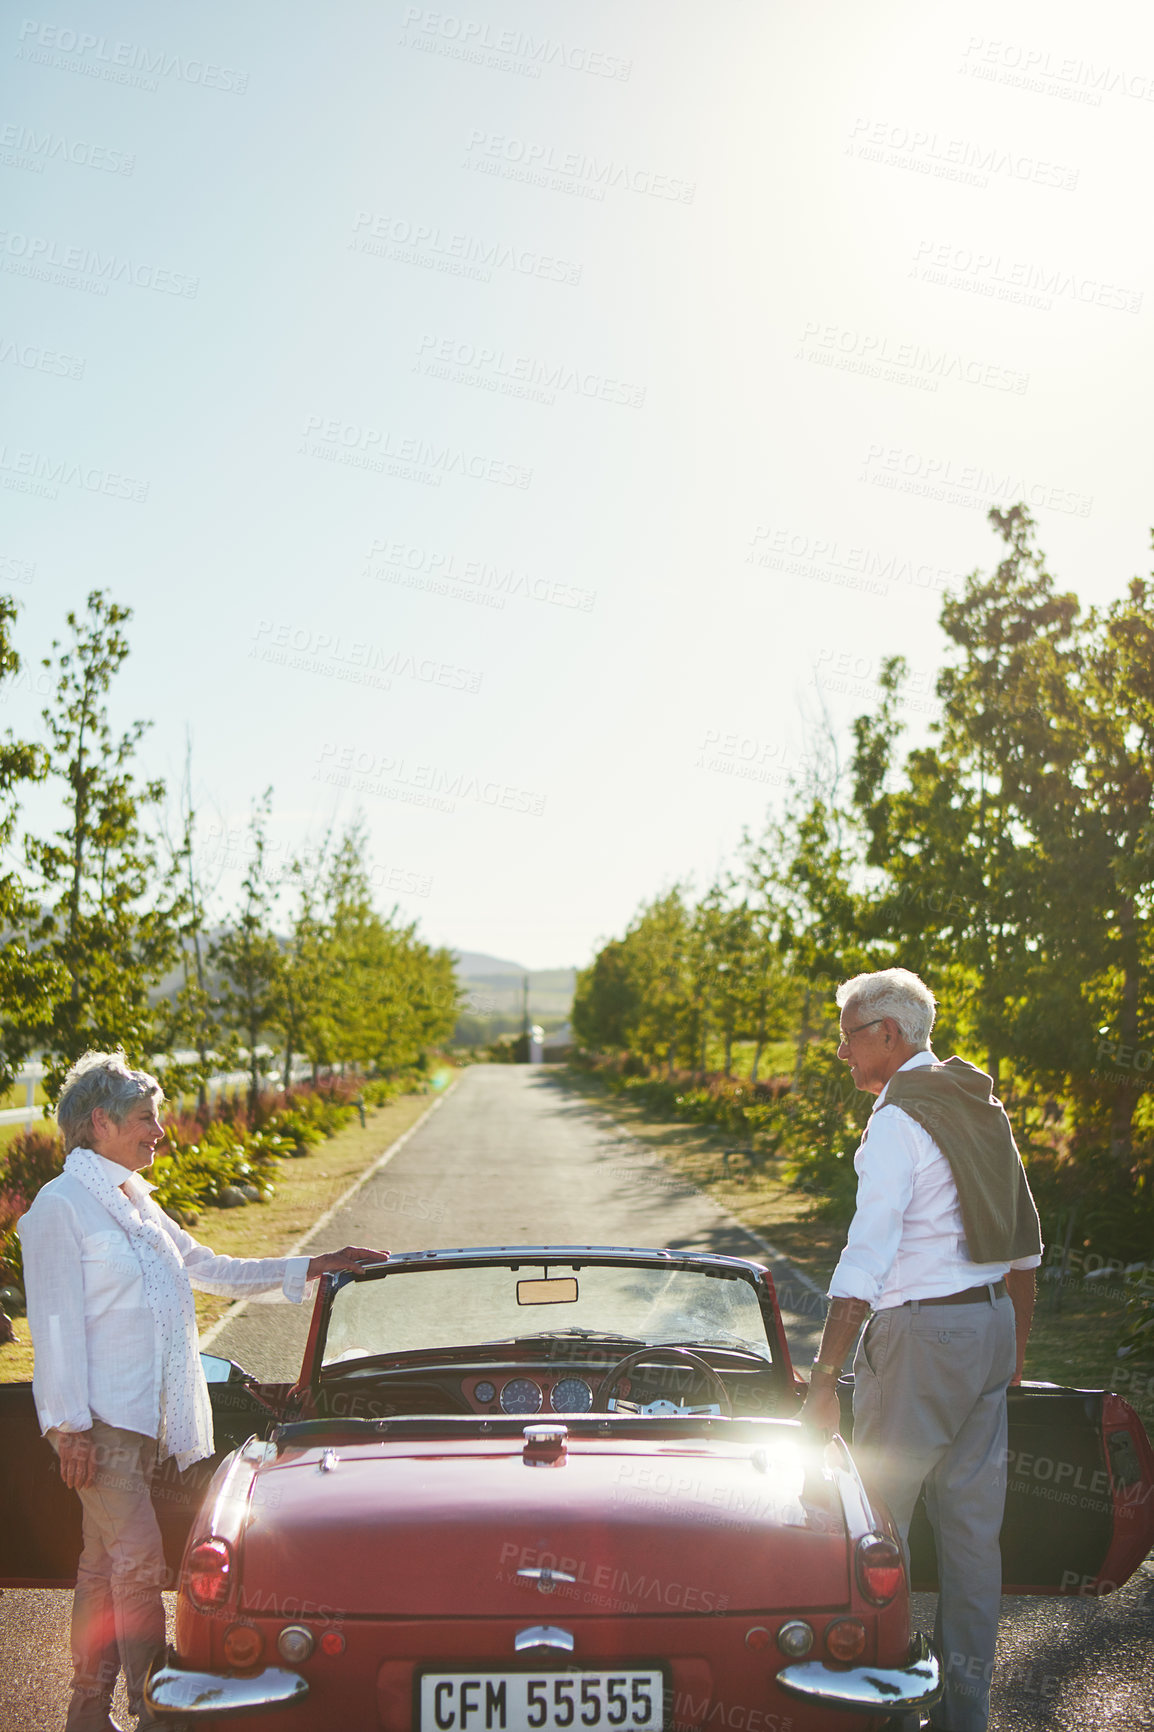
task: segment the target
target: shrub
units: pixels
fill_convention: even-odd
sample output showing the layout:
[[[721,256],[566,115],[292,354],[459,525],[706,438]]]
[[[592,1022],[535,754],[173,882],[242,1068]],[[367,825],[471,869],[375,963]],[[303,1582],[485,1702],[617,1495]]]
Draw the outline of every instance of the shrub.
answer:
[[[302,1111],[294,1108],[278,1112],[269,1122],[269,1130],[287,1144],[310,1148],[324,1140],[324,1133],[319,1126]]]
[[[45,1183],[58,1176],[63,1171],[64,1157],[62,1143],[54,1130],[29,1129],[18,1133],[9,1144],[5,1155],[0,1157],[0,1180],[6,1188],[16,1193],[28,1205]]]
[[[398,1096],[404,1090],[401,1079],[389,1077],[365,1079],[361,1092],[366,1106],[382,1106]]]
[[[26,1208],[25,1199],[12,1189],[0,1189],[0,1286],[14,1286],[23,1289],[22,1247],[16,1229],[16,1224]]]

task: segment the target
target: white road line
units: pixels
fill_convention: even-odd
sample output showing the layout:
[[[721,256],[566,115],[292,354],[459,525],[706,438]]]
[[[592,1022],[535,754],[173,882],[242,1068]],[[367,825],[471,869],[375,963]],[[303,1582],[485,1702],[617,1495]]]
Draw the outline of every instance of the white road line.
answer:
[[[457,1086],[459,1078],[455,1078],[448,1088],[436,1098],[411,1126],[403,1133],[366,1169],[283,1255],[287,1257],[301,1255],[308,1244],[358,1192],[367,1183],[390,1162],[414,1133],[443,1103]],[[237,1300],[229,1307],[219,1320],[200,1336],[199,1346],[201,1351],[207,1351],[224,1328],[239,1317],[251,1303],[288,1303],[279,1292],[271,1295],[251,1296]]]

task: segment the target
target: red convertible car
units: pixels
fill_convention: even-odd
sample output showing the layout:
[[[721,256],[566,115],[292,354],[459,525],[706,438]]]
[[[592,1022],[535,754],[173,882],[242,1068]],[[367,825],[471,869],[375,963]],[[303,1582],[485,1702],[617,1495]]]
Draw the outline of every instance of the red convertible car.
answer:
[[[889,1514],[868,1500],[846,1441],[815,1438],[796,1422],[800,1399],[769,1271],[743,1259],[685,1252],[561,1246],[402,1253],[363,1274],[322,1280],[299,1381],[262,1386],[225,1360],[207,1360],[220,1454],[183,1477],[162,1473],[153,1494],[179,1582],[175,1649],[149,1682],[150,1703],[176,1726],[327,1732],[803,1732],[852,1726],[878,1732],[896,1712],[931,1704],[940,1692],[939,1660],[910,1626],[909,1585]],[[1154,1543],[1154,1458],[1142,1424],[1119,1396],[1031,1384],[1010,1392],[1010,1491],[1002,1536],[1007,1592],[1104,1593],[1127,1579]],[[78,1501],[63,1489],[24,1385],[0,1387],[0,1586],[69,1585],[79,1549]],[[924,1520],[912,1531],[913,1587],[935,1586],[932,1536]]]

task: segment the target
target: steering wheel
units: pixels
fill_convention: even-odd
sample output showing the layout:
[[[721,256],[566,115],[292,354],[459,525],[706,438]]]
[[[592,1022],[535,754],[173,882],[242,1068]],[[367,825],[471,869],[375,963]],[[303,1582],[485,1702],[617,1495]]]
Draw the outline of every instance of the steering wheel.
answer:
[[[717,1397],[725,1417],[732,1417],[732,1404],[724,1382],[713,1366],[700,1355],[687,1348],[671,1346],[656,1346],[642,1348],[626,1356],[607,1372],[599,1384],[593,1399],[593,1411],[605,1411],[610,1394],[623,1377],[641,1362],[649,1362],[658,1357],[674,1360],[679,1365],[688,1364],[705,1376]]]

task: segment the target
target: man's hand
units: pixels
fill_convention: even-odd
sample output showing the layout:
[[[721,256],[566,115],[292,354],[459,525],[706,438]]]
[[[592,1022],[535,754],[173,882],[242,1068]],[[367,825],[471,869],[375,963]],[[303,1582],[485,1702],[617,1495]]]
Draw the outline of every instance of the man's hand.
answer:
[[[311,1281],[326,1273],[360,1272],[366,1266],[387,1261],[389,1252],[348,1246],[341,1250],[311,1258],[307,1272],[307,1279]]]
[[[818,1374],[812,1377],[804,1404],[798,1416],[802,1423],[812,1429],[828,1433],[839,1431],[841,1422],[840,1402],[835,1384],[828,1377]]]
[[[81,1490],[93,1482],[96,1470],[95,1453],[91,1431],[56,1433],[61,1476],[65,1485],[70,1489]]]

